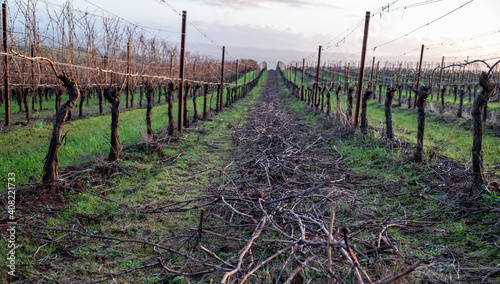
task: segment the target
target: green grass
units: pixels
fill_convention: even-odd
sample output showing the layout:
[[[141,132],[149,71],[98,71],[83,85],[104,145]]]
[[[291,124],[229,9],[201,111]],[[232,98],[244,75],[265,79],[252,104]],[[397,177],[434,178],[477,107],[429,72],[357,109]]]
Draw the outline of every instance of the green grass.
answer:
[[[5,133],[0,136],[0,160],[0,178],[2,182],[6,181],[7,173],[11,172],[16,173],[18,183],[27,183],[33,180],[40,180],[43,163],[49,145],[52,128],[51,124],[38,121],[31,127]],[[67,135],[59,153],[59,168],[77,164],[83,159],[100,154],[108,154],[110,147],[109,143],[111,118],[109,114],[100,116],[77,120],[66,123],[63,130]],[[136,109],[120,113],[119,132],[122,144],[126,146],[135,144],[141,140],[146,130],[145,117],[146,109]],[[154,106],[152,113],[152,125],[155,132],[168,126],[167,104]],[[199,96],[197,100],[198,112],[202,116],[203,106],[203,97]],[[215,108],[216,96],[214,93],[207,95],[213,108]],[[192,118],[193,110],[192,100],[188,100],[188,117]],[[177,122],[177,101],[173,108],[174,118]],[[244,78],[240,76],[239,81],[243,82]],[[104,106],[109,109],[109,103]],[[206,108],[210,107],[209,100]],[[75,108],[72,113],[75,116]],[[224,103],[226,97],[224,94]]]
[[[185,130],[181,139],[167,145],[163,150],[164,157],[132,147],[124,152],[132,158],[119,161],[120,166],[132,173],[133,177],[121,173],[107,174],[94,165],[88,166],[94,170],[74,177],[82,180],[88,192],[97,193],[105,190],[106,197],[116,201],[111,201],[86,193],[69,192],[64,195],[71,199],[66,201],[62,208],[52,208],[40,204],[40,208],[35,208],[24,201],[19,207],[20,212],[28,212],[25,217],[45,227],[69,228],[78,221],[91,234],[98,234],[123,238],[137,238],[157,242],[167,239],[174,234],[187,234],[183,227],[194,227],[199,221],[199,216],[194,214],[198,211],[161,214],[148,214],[132,209],[154,201],[155,207],[199,196],[220,184],[224,178],[218,170],[228,165],[234,146],[231,137],[233,129],[227,125],[244,124],[248,116],[248,110],[257,102],[268,73],[264,73],[259,83],[245,98],[206,121],[201,122]],[[88,271],[108,271],[108,267],[114,273],[156,262],[157,253],[150,246],[134,245],[130,243],[109,243],[73,235],[64,237],[65,233],[39,229],[27,234],[27,227],[22,228],[17,236],[17,242],[24,245],[16,250],[16,258],[19,263],[25,263],[24,268],[30,271],[41,272],[38,261],[43,262],[43,274],[47,282],[51,282],[55,279],[64,282],[81,282],[85,283],[108,276],[101,274],[89,274]],[[136,283],[157,283],[165,277],[158,276],[162,269],[157,267],[152,270],[141,270],[134,274],[127,274],[118,281],[125,280]],[[40,248],[34,243],[34,239],[48,237],[63,237],[59,241]],[[170,257],[166,259],[175,266],[181,266],[185,260],[181,258]],[[130,111],[133,129],[139,119],[133,115],[135,111]],[[158,112],[157,124],[162,123],[162,109]],[[179,278],[171,283],[189,283],[186,279]],[[8,246],[1,246],[0,253],[5,254]],[[108,165],[97,158],[95,163]],[[37,257],[31,257],[38,250]],[[85,159],[80,157],[77,164]],[[6,213],[2,212],[1,217],[4,218]],[[85,154],[91,158],[92,154]],[[178,156],[177,160],[171,160]]]
[[[388,228],[387,234],[393,243],[397,244],[399,250],[398,254],[417,260],[424,260],[422,265],[431,272],[425,274],[438,276],[442,279],[448,279],[449,275],[455,275],[458,261],[462,270],[460,276],[477,275],[480,271],[475,269],[479,267],[496,267],[500,258],[500,250],[490,242],[498,238],[498,232],[491,229],[491,224],[498,222],[498,213],[486,212],[463,217],[468,211],[462,211],[466,197],[462,198],[450,184],[455,181],[444,182],[437,173],[443,171],[441,160],[434,160],[419,164],[410,161],[412,153],[403,148],[395,148],[380,138],[380,132],[371,132],[367,134],[353,133],[330,137],[327,146],[333,154],[338,152],[342,154],[341,165],[349,170],[349,179],[358,185],[349,187],[348,201],[359,202],[357,206],[337,200],[340,204],[336,209],[335,219],[337,224],[347,223],[354,225],[378,222],[386,224],[411,220],[430,224],[412,223],[408,226]],[[457,139],[471,134],[460,126],[444,122],[437,117],[429,116],[428,122],[426,146],[430,144],[449,156],[459,159],[468,153],[461,148],[470,148],[468,139]],[[294,98],[288,96],[287,105],[300,116],[303,122],[313,127],[313,131],[323,135],[326,127],[332,128],[339,127],[334,120],[332,126],[323,116],[319,116]],[[413,141],[416,137],[416,118],[413,110],[395,109],[395,118],[398,122],[397,130],[403,138]],[[383,108],[373,101],[369,104],[370,118],[373,124],[379,121],[383,114]],[[479,201],[500,205],[500,197],[496,194],[484,194]],[[498,140],[487,140],[493,137],[485,137],[488,151],[497,151]],[[367,241],[374,238],[369,233],[359,232],[357,239]],[[489,161],[496,161],[498,154],[490,153]],[[494,282],[499,280],[497,276],[492,275],[488,280]],[[418,283],[417,279],[410,278],[407,283]],[[398,268],[401,272],[407,264],[403,264]],[[458,173],[462,174],[459,169],[449,169]],[[408,125],[405,131],[401,128]]]
[[[448,113],[443,116],[438,113],[439,107],[436,102],[429,99],[426,108],[427,115],[425,132],[424,137],[424,149],[431,149],[435,152],[445,155],[462,163],[469,163],[472,156],[471,152],[472,144],[472,121],[464,111],[464,118],[459,119]],[[408,110],[406,105],[407,101],[406,92],[403,91],[402,101],[403,103],[402,107],[393,107],[393,126],[395,135],[400,138],[411,143],[416,143],[417,137],[417,115],[415,109]],[[484,161],[485,170],[493,173],[500,174],[500,138],[493,135],[487,135],[491,130],[485,129],[485,134],[483,139]],[[376,100],[370,100],[368,103],[368,119],[370,124],[379,128],[381,131],[376,131],[375,135],[381,136],[385,130],[385,114],[384,105],[378,103],[378,97],[379,93],[377,85],[376,94]],[[341,94],[341,99],[342,109],[345,110],[347,105],[347,100],[342,89]],[[489,110],[495,110],[500,107],[500,103],[490,102],[489,106]],[[445,96],[447,106],[453,103],[453,96]],[[332,112],[335,112],[335,100],[333,95],[331,101]],[[393,105],[397,105],[398,97],[396,93]],[[297,82],[300,82],[301,78],[297,73]],[[355,97],[353,100],[353,109],[356,103]],[[305,83],[311,83],[306,77]],[[385,96],[385,87],[382,93]],[[294,79],[294,74],[292,74],[292,82]],[[466,106],[464,99],[464,106]]]

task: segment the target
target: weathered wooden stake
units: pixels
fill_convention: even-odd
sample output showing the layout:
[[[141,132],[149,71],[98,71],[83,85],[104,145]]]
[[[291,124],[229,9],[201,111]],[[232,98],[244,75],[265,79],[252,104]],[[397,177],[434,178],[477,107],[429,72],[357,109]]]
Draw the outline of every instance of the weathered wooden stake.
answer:
[[[420,58],[418,66],[417,77],[415,88],[415,90],[419,88],[420,81],[421,75],[422,65],[424,49],[424,45],[422,43],[421,49]],[[415,95],[414,102],[414,108],[416,107],[417,101],[417,95]]]
[[[4,59],[4,89],[3,94],[4,92],[5,114],[5,127],[10,125],[10,100],[9,67],[9,56],[5,54]],[[3,52],[8,54],[8,45],[7,22],[7,10],[6,3],[2,3],[2,16],[3,38]]]
[[[302,69],[301,86],[301,95],[300,100],[303,101],[304,101],[304,84],[305,68],[305,58],[303,58]]]
[[[238,85],[239,73],[239,60],[236,60],[236,78],[235,89],[234,102],[239,99]]]
[[[184,75],[185,53],[185,45],[186,29],[186,25],[187,11],[182,11],[182,27],[181,38],[180,59],[180,63],[179,76],[180,80],[179,84],[178,101],[178,131],[181,132],[183,125],[183,104],[184,100],[183,98],[184,94],[183,89],[184,91]]]
[[[223,106],[223,102],[224,86],[224,78],[225,52],[225,46],[223,46],[222,48],[222,52],[221,71],[220,84],[219,88],[218,97],[217,103],[218,105],[216,109],[217,112],[221,111]]]
[[[365,68],[366,49],[367,43],[369,26],[370,18],[370,13],[371,12],[367,11],[365,17],[365,22],[363,40],[362,50],[361,57],[358,82],[357,97],[355,113],[354,122],[354,127],[358,127],[358,121],[360,113],[361,100],[361,96],[362,92]]]
[[[297,74],[298,62],[296,62],[294,72],[294,83],[296,86]]]
[[[170,56],[170,69],[169,67],[170,73],[170,78],[173,78],[173,52]]]
[[[371,70],[370,85],[370,90],[374,91],[374,79],[375,63],[375,57],[373,57]]]
[[[441,102],[440,113],[443,114],[444,112],[444,91],[440,97],[441,92],[443,75],[444,67],[444,55],[442,58],[440,74],[440,79],[439,84],[437,98],[441,97]]]
[[[402,72],[402,63],[400,63],[399,67],[399,71],[397,79],[397,84],[396,88],[398,89],[398,97],[399,95],[398,103],[398,107],[401,107],[402,103],[401,101],[402,89],[402,85],[400,85],[400,81]]]
[[[127,42],[127,50],[126,61],[127,59],[126,68],[126,74],[127,72],[126,79],[126,108],[130,107],[129,106],[129,95],[130,91],[129,80],[130,68],[130,42],[131,41]],[[133,107],[132,104],[131,107]]]
[[[318,90],[319,84],[320,69],[321,57],[321,51],[322,47],[320,46],[319,45],[318,54],[318,59],[316,71],[315,85],[314,90],[313,100],[313,104],[314,108],[318,109],[317,101],[319,98]]]

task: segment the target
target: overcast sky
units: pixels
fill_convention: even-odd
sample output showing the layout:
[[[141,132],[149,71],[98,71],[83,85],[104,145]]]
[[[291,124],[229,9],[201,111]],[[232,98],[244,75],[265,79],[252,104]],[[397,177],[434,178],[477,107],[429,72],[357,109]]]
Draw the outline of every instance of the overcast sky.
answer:
[[[316,59],[318,46],[323,45],[325,55],[321,59],[328,60],[358,61],[360,53],[365,12],[370,10],[375,16],[371,17],[368,44],[368,59],[374,56],[379,60],[413,60],[419,56],[420,48],[423,43],[428,47],[423,54],[426,61],[437,61],[444,55],[448,61],[461,61],[465,59],[500,57],[500,21],[498,17],[500,10],[500,0],[447,0],[354,0],[350,1],[304,0],[157,0],[73,0],[74,7],[83,10],[106,15],[110,12],[130,22],[149,27],[162,29],[163,31],[148,30],[149,33],[177,44],[180,40],[181,18],[175,11],[187,10],[190,23],[187,28],[188,51],[211,55],[217,54],[219,46],[226,45],[230,56],[242,58],[253,58],[274,62],[281,59],[286,63],[305,57],[312,61]],[[450,12],[466,3],[466,5],[441,19],[410,34],[408,33]],[[403,36],[404,37],[391,43],[376,48],[372,48]],[[65,3],[61,0],[46,0],[52,3]],[[199,32],[197,28],[204,32],[209,39]],[[291,54],[299,58],[290,58]],[[294,53],[289,50],[303,52]],[[56,10],[56,6],[49,6]]]

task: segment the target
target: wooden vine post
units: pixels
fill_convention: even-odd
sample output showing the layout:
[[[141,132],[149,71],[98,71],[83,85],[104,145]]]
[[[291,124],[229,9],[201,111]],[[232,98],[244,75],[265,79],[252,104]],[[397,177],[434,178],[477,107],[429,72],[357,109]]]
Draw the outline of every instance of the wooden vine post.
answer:
[[[440,113],[443,114],[444,112],[444,93],[440,96],[441,92],[443,75],[444,67],[444,57],[443,55],[441,65],[440,76],[438,90],[437,96],[438,98],[440,97],[441,99]]]
[[[300,100],[303,101],[304,101],[304,84],[305,68],[305,58],[303,58],[302,69],[301,85],[301,89]]]
[[[244,81],[242,93],[242,96],[245,96],[247,92],[247,66],[245,63],[244,67],[245,65],[244,76]]]
[[[297,81],[296,83],[297,79],[297,76],[298,62],[296,62],[294,72],[294,85],[296,85]]]
[[[346,96],[348,95],[349,83],[350,64],[351,63],[347,63],[347,65],[345,65],[345,82],[344,91]],[[351,111],[352,113],[352,109],[351,107]]]
[[[185,53],[185,47],[186,27],[186,23],[187,11],[182,11],[182,28],[181,37],[180,60],[180,71],[179,76],[180,80],[179,84],[178,101],[178,131],[181,132],[183,125],[183,103],[184,75]]]
[[[357,97],[355,113],[354,122],[354,127],[358,127],[358,123],[360,112],[361,96],[362,92],[365,68],[366,49],[367,45],[368,34],[370,18],[370,11],[367,11],[365,17],[365,24],[364,28],[363,41],[361,57],[358,82]]]
[[[321,51],[322,47],[320,46],[319,45],[318,54],[318,59],[316,71],[316,75],[315,82],[313,100],[313,107],[317,109],[318,108],[317,101],[319,98],[318,90],[319,86],[319,82],[321,57]]]
[[[330,116],[331,100],[331,92],[335,86],[335,66],[334,64],[332,71],[332,80],[331,84],[332,88],[327,91],[327,116]]]
[[[5,54],[4,59],[4,88],[3,95],[4,93],[5,119],[5,127],[10,125],[10,100],[9,67],[9,56]],[[3,39],[3,45],[2,43],[4,53],[8,53],[8,44],[7,21],[7,10],[6,3],[2,3],[2,17]]]
[[[129,82],[130,78],[129,73],[130,75],[130,41],[127,42],[126,67],[126,74],[127,72],[126,79],[126,108],[130,107],[129,106],[129,100],[130,86]],[[131,101],[131,107],[133,107],[132,103],[133,101],[132,99]],[[132,95],[133,97],[133,94]]]
[[[235,89],[234,102],[239,99],[238,85],[239,73],[239,60],[236,60],[236,77],[235,81],[236,81],[235,85]]]
[[[382,91],[383,85],[380,81],[379,83],[379,101],[377,102],[381,103],[382,97]],[[377,79],[379,71],[379,65],[380,61],[378,61],[376,65],[375,72],[375,81],[377,81]],[[374,92],[376,91],[374,90],[373,90]]]
[[[421,76],[422,65],[424,49],[424,45],[422,43],[421,49],[420,58],[418,66],[417,77],[415,88],[416,89],[414,90],[419,89],[420,85],[419,87]],[[416,107],[417,101],[417,95],[415,95],[414,102],[414,108]]]
[[[398,91],[398,97],[399,95],[398,102],[398,107],[401,107],[402,103],[401,101],[402,89],[402,85],[400,84],[402,71],[402,63],[400,63],[399,66],[399,70],[398,74],[396,87]]]
[[[219,112],[222,110],[223,104],[224,83],[224,68],[225,50],[225,46],[223,46],[222,49],[222,56],[221,67],[220,84],[217,99],[217,104],[216,111]]]
[[[370,81],[370,85],[369,89],[373,91],[374,91],[374,82],[375,66],[375,57],[373,57],[371,71]]]
[[[170,78],[173,78],[173,54],[174,53],[170,54],[170,68],[169,66],[170,74]]]

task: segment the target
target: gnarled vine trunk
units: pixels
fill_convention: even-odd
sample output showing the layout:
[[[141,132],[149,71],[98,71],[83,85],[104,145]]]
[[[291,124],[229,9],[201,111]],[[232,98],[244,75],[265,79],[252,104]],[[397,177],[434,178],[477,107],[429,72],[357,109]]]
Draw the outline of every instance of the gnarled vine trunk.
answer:
[[[62,133],[64,124],[67,119],[68,115],[75,106],[80,96],[80,92],[76,82],[67,74],[63,73],[64,74],[56,76],[61,80],[69,95],[68,101],[58,109],[53,126],[53,130],[48,152],[44,160],[42,183],[47,184],[54,184],[58,177],[58,154],[63,138]]]
[[[392,121],[392,107],[394,95],[397,89],[395,88],[388,88],[387,91],[385,101],[385,110],[386,126],[386,130],[387,138],[391,140],[394,138],[393,126]]]
[[[327,90],[326,97],[327,98],[326,101],[326,109],[327,107],[326,112],[327,116],[330,116],[331,100],[331,90]]]
[[[142,102],[144,94],[144,88],[145,87],[141,86],[139,88],[139,107],[142,108]]]
[[[168,84],[167,99],[168,97],[168,118],[169,122],[168,129],[168,134],[169,136],[173,136],[175,131],[175,121],[173,115],[173,92],[175,88],[175,87],[174,83],[170,82]]]
[[[382,102],[382,93],[383,85],[379,84],[379,102],[378,100],[379,104]]]
[[[443,86],[441,90],[441,104],[440,113],[443,114],[445,109],[444,97],[446,92],[446,86]]]
[[[397,87],[398,93],[398,105],[396,106],[401,107],[402,105],[402,90],[403,86],[402,85],[398,85]]]
[[[111,115],[112,119],[111,124],[111,141],[110,145],[111,145],[110,151],[108,157],[108,161],[114,162],[119,159],[122,148],[120,141],[118,128],[119,126],[120,104],[120,94],[122,89],[115,86],[104,88],[104,97],[111,105]]]
[[[350,119],[352,115],[353,103],[353,98],[352,94],[354,90],[354,89],[351,85],[348,90],[347,96],[348,106],[347,111],[347,115],[348,119]]]
[[[203,119],[206,120],[207,118],[207,98],[209,90],[209,86],[210,85],[206,84],[204,85],[203,98],[204,96],[203,112]]]
[[[337,88],[336,93],[336,99],[337,113],[338,117],[340,117],[341,111],[341,107],[340,92],[342,88],[340,84],[339,85]]]
[[[471,112],[473,123],[473,135],[472,158],[473,183],[480,188],[485,182],[484,173],[482,144],[483,134],[483,129],[482,112],[488,101],[491,98],[495,85],[489,81],[491,77],[486,72],[482,72],[479,77],[479,83],[483,90],[475,97]]]
[[[133,108],[134,106],[134,98],[135,88],[135,84],[131,84],[129,81],[129,88],[128,86],[130,98],[129,101],[130,99],[130,108]],[[130,91],[131,89],[131,93]]]
[[[416,162],[423,162],[423,143],[425,127],[425,122],[426,118],[425,107],[426,101],[430,94],[430,88],[425,86],[421,86],[420,88],[416,90],[415,95],[417,98],[417,112],[418,116],[417,139],[417,147],[416,152],[414,158]]]
[[[363,134],[364,133],[365,133],[367,129],[367,102],[373,93],[371,90],[367,89],[363,94],[362,98],[362,102],[361,107],[362,108],[361,113],[361,121],[360,128]]]
[[[196,100],[197,96],[198,89],[199,89],[201,85],[200,84],[196,84],[194,88],[193,95],[193,123],[197,121],[198,119],[198,112]]]
[[[411,109],[412,107],[412,92],[411,87],[408,87],[408,109]]]
[[[81,97],[79,107],[79,116],[80,118],[83,117],[83,105],[86,98],[88,98],[88,97],[90,93],[90,89],[88,87],[85,87],[81,88]]]
[[[459,92],[459,106],[457,114],[457,117],[461,118],[462,117],[463,109],[463,101],[465,93],[465,91],[464,89],[460,89]]]
[[[30,87],[23,87],[21,93],[22,91],[26,115],[26,123],[29,125],[31,122],[31,116],[29,102],[29,96],[31,95],[35,96],[34,93],[34,89]]]
[[[103,112],[103,97],[104,99],[103,93],[103,89],[102,85],[100,85],[97,90],[98,94],[99,108],[99,113],[102,114]]]
[[[188,115],[187,105],[188,97],[191,86],[190,84],[186,82],[185,85],[185,89],[183,101],[183,126],[186,128],[188,128],[190,123],[189,124]]]
[[[152,124],[152,120],[151,116],[154,103],[154,97],[155,87],[152,82],[147,81],[145,82],[146,96],[147,104],[146,115],[147,135],[149,136],[153,135]]]
[[[307,101],[306,99],[306,104],[309,105],[310,103],[311,96],[310,95],[310,89],[311,88],[307,87],[306,91]]]

